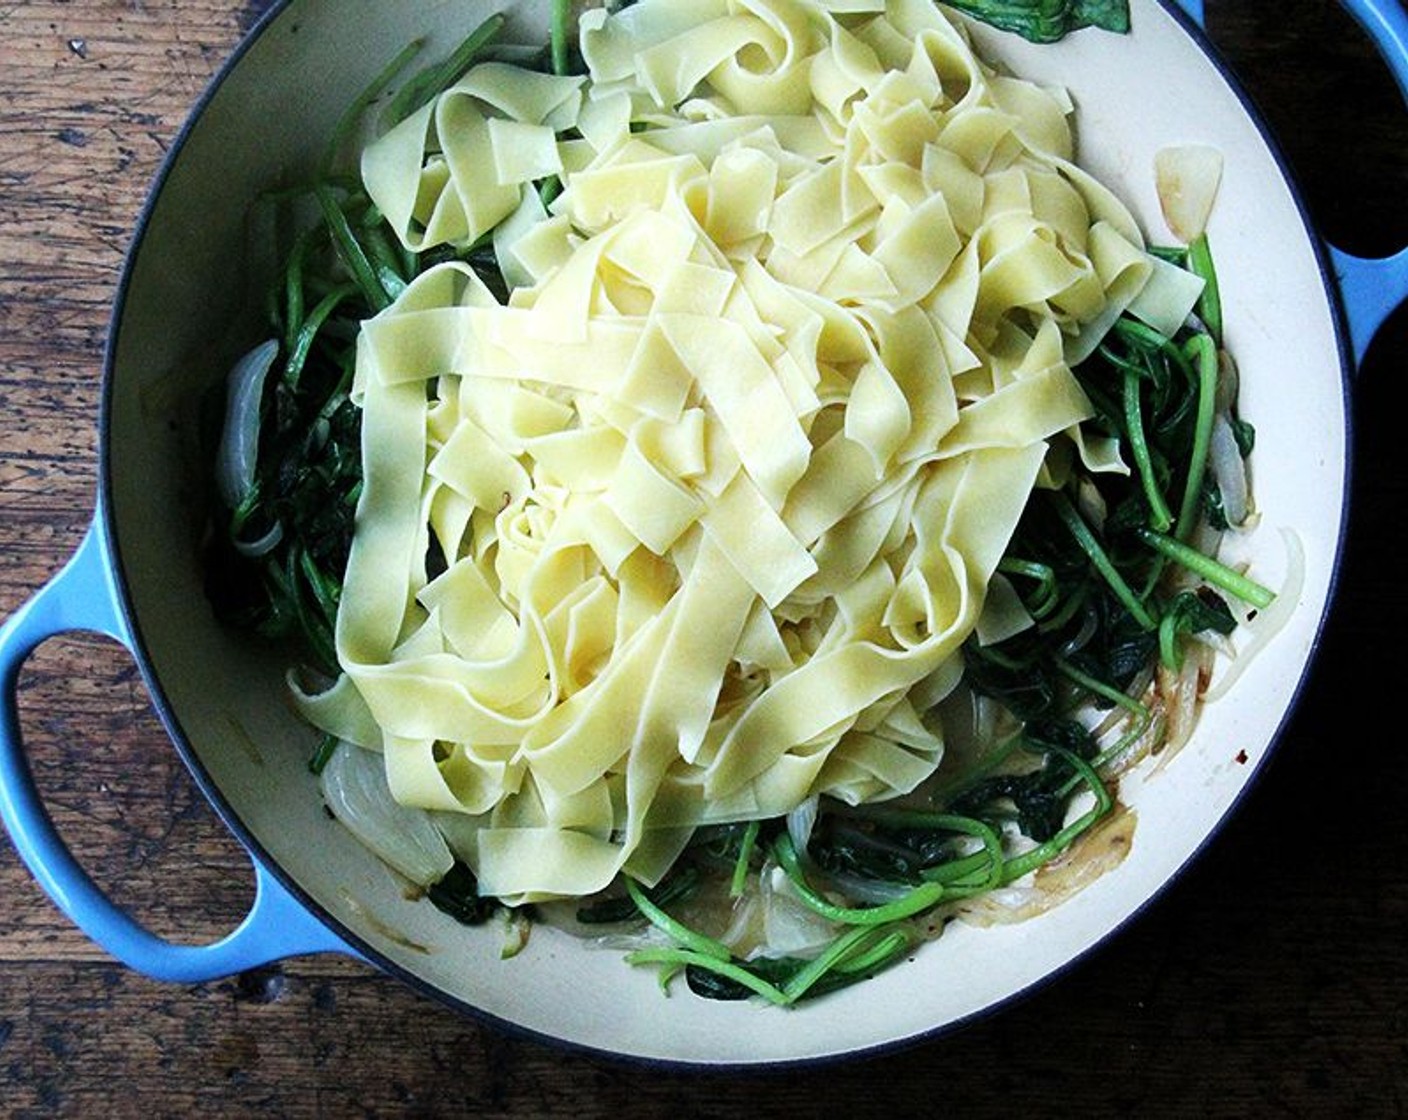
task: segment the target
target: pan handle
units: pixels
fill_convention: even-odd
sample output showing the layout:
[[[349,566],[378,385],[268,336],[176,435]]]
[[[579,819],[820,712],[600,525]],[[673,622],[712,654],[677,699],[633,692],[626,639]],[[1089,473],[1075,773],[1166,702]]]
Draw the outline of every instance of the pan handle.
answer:
[[[1365,258],[1326,244],[1344,310],[1350,345],[1356,365],[1361,363],[1373,339],[1384,322],[1408,297],[1408,248],[1384,258]],[[1340,0],[1344,7],[1372,39],[1388,66],[1402,94],[1408,101],[1408,12],[1400,0]],[[1178,7],[1201,28],[1206,28],[1204,0],[1175,0]]]
[[[47,638],[69,631],[91,631],[115,638],[131,650],[134,642],[119,604],[106,545],[97,516],[68,565],[0,627],[0,815],[19,854],[51,899],[87,936],[127,966],[161,981],[196,983],[228,976],[294,955],[327,951],[350,953],[350,949],[300,903],[257,859],[253,861],[257,895],[242,924],[222,939],[205,946],[178,945],[153,935],[105,895],[78,863],[57,832],[41,800],[24,753],[17,699],[20,668],[33,650]]]
[[[1330,253],[1343,301],[1355,362],[1361,362],[1373,338],[1386,319],[1408,298],[1408,248],[1381,259],[1363,258],[1330,246]],[[1408,100],[1408,12],[1399,0],[1342,0],[1345,6],[1374,41],[1389,67],[1402,94]]]

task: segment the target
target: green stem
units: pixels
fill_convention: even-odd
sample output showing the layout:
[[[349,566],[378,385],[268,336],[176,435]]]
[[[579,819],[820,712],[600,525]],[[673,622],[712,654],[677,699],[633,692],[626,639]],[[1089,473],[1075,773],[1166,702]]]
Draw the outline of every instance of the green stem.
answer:
[[[1002,863],[995,863],[987,850],[921,870],[920,875],[927,882],[946,885],[956,891],[967,891],[979,883],[988,883],[994,874],[994,866],[1000,871]]]
[[[998,570],[1007,575],[1020,576],[1034,581],[1037,585],[1033,601],[1026,606],[1034,621],[1039,622],[1059,605],[1059,586],[1054,569],[1049,565],[1005,556],[999,563]]]
[[[914,937],[904,929],[880,929],[862,927],[845,931],[836,938],[813,960],[795,963],[796,967],[780,986],[761,976],[746,964],[733,959],[722,960],[689,948],[667,947],[638,950],[627,955],[626,960],[633,965],[662,965],[662,985],[684,968],[696,968],[724,978],[778,1006],[789,1006],[798,1002],[814,991],[834,991],[871,975],[898,959],[914,944]]]
[[[315,775],[320,775],[331,760],[341,741],[334,735],[328,734],[323,737],[318,748],[310,759],[308,766],[310,772]]]
[[[338,664],[334,634],[323,612],[313,613],[308,606],[305,593],[301,589],[299,575],[303,571],[302,558],[305,554],[303,549],[294,546],[288,553],[285,561],[284,582],[293,604],[298,622],[310,649],[326,669],[334,669]]]
[[[1183,663],[1183,651],[1178,641],[1180,619],[1176,612],[1170,611],[1160,620],[1159,635],[1160,657],[1162,664],[1172,671],[1178,671]]]
[[[439,64],[425,70],[400,89],[388,107],[385,122],[387,127],[393,126],[412,114],[452,85],[472,64],[483,51],[498,35],[505,23],[505,16],[496,12],[478,26],[449,57]]]
[[[1194,375],[1192,365],[1177,343],[1146,324],[1126,316],[1116,323],[1114,333],[1130,346],[1147,351],[1157,351],[1168,357],[1190,381]],[[1136,368],[1126,359],[1120,358],[1106,347],[1101,347],[1102,352],[1122,369]]]
[[[694,966],[715,973],[748,989],[779,1006],[785,1006],[792,1001],[780,988],[757,976],[745,967],[726,958],[722,959],[696,950],[684,948],[665,947],[657,949],[642,949],[627,953],[625,960],[632,965],[653,964],[678,967]]]
[[[1093,759],[1091,765],[1097,771],[1119,756],[1145,733],[1153,720],[1153,713],[1147,706],[1127,693],[1084,672],[1064,657],[1057,656],[1054,661],[1059,671],[1078,686],[1129,712],[1132,718],[1132,724],[1117,741]],[[1081,781],[1077,776],[1061,790],[1062,796],[1069,795]]]
[[[1179,540],[1145,529],[1139,529],[1138,536],[1151,548],[1199,576],[1208,583],[1260,609],[1268,608],[1276,597],[1275,592]]]
[[[1188,246],[1188,269],[1206,282],[1197,306],[1198,316],[1206,326],[1216,344],[1221,345],[1223,330],[1223,313],[1218,279],[1206,232],[1196,237]]]
[[[564,76],[569,73],[570,61],[569,53],[570,39],[570,0],[552,0],[550,36],[552,67],[555,74]]]
[[[298,332],[292,343],[288,360],[285,367],[284,380],[291,390],[297,389],[303,369],[316,338],[326,321],[341,303],[359,290],[356,285],[346,284],[328,293],[302,322]]]
[[[998,886],[1004,857],[1001,839],[997,832],[984,821],[964,815],[878,806],[864,814],[865,819],[892,827],[930,831],[950,832],[975,838],[982,842],[985,851],[921,871],[921,875],[927,883],[951,885],[957,880],[965,880],[965,888],[976,885],[982,891]],[[986,878],[975,884],[966,882],[979,871],[986,871]]]
[[[1061,603],[1057,614],[1039,621],[1039,629],[1044,632],[1060,632],[1086,605],[1091,593],[1093,581],[1086,579]]]
[[[1142,350],[1161,349],[1170,341],[1165,335],[1142,321],[1128,317],[1124,317],[1117,321],[1114,327],[1114,334],[1130,345]],[[1127,362],[1119,362],[1123,366]]]
[[[305,292],[304,267],[312,241],[320,231],[316,225],[305,230],[296,237],[291,248],[284,278],[285,302],[285,345],[287,350],[292,352],[303,326],[305,313]]]
[[[1053,661],[1060,672],[1078,686],[1136,715],[1148,715],[1147,708],[1137,700],[1121,690],[1080,670],[1076,665],[1063,656],[1056,655]]]
[[[650,923],[663,931],[673,940],[692,951],[719,961],[728,961],[733,955],[726,945],[677,921],[650,900],[632,878],[626,878],[626,888],[633,902]]]
[[[380,96],[394,79],[410,62],[423,46],[424,39],[416,39],[403,48],[393,59],[347,107],[334,130],[324,154],[324,169],[330,173],[336,163],[341,150],[370,104]]]
[[[337,248],[338,254],[348,269],[367,302],[375,313],[390,307],[392,299],[382,284],[360,243],[351,228],[346,215],[326,186],[320,185],[314,188],[314,193]]]
[[[754,819],[748,823],[741,840],[739,853],[734,866],[730,887],[730,896],[735,899],[743,895],[747,877],[762,822]]]
[[[1115,595],[1141,628],[1147,631],[1155,630],[1157,623],[1123,578],[1087,524],[1067,498],[1061,494],[1054,494],[1053,498],[1058,515],[1068,530]]]
[[[1078,819],[1065,827],[1049,840],[1028,852],[1008,860],[1004,868],[1002,882],[1006,886],[1048,862],[1067,848],[1082,834],[1091,827],[1113,807],[1113,798],[1091,765],[1071,752],[1054,747],[1052,753],[1060,755],[1074,768],[1096,797],[1096,804]]]
[[[812,987],[840,964],[859,952],[861,956],[868,956],[877,931],[871,927],[862,927],[848,931],[835,939],[819,955],[796,972],[782,987],[782,991],[789,1003],[796,1002]]]
[[[1124,375],[1124,415],[1131,449],[1150,508],[1151,526],[1159,531],[1166,531],[1173,523],[1173,517],[1158,482],[1144,426],[1141,401],[1141,377],[1135,370],[1126,369]]]
[[[894,902],[876,906],[856,908],[837,905],[820,895],[807,881],[797,852],[788,834],[783,832],[773,844],[773,854],[788,876],[802,901],[811,909],[829,920],[842,924],[874,927],[912,916],[930,908],[946,896],[947,888],[944,884],[930,883],[914,888],[904,897]]]
[[[914,943],[914,939],[903,927],[887,931],[870,931],[882,933],[872,946],[863,948],[842,960],[836,962],[833,969],[834,974],[857,975],[876,971],[909,949]]]
[[[1177,540],[1187,542],[1196,527],[1197,516],[1207,464],[1215,412],[1216,392],[1219,370],[1219,359],[1216,344],[1210,335],[1198,334],[1186,343],[1191,355],[1196,360],[1198,381],[1198,404],[1193,443],[1189,460],[1188,473],[1175,531]]]
[[[364,245],[370,262],[381,286],[393,300],[399,297],[408,285],[407,274],[403,272],[402,261],[397,249],[390,243],[383,226],[375,225],[365,229],[361,240]]]
[[[305,549],[299,552],[301,570],[308,585],[313,593],[315,601],[321,610],[330,630],[334,628],[341,591],[340,585],[324,573],[310,554]]]

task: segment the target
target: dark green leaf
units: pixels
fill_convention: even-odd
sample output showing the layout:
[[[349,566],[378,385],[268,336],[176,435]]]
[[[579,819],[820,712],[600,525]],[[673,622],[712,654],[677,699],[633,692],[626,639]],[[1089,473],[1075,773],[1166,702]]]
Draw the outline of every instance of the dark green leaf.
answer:
[[[978,20],[1005,31],[1013,32],[1033,42],[1048,43],[1057,41],[1074,31],[1087,27],[1095,27],[1123,34],[1131,29],[1127,0],[951,0],[951,5]]]
[[[1210,631],[1226,636],[1231,634],[1236,628],[1236,620],[1224,599],[1208,588],[1181,592],[1176,596],[1167,611],[1175,616],[1178,632],[1192,634]]]
[[[1232,420],[1232,427],[1234,438],[1237,444],[1239,451],[1243,458],[1249,457],[1252,453],[1255,445],[1256,433],[1253,425],[1234,416]]]
[[[496,900],[479,896],[476,877],[467,865],[457,861],[440,881],[428,888],[427,898],[439,909],[464,925],[480,925],[487,921],[500,906]]]

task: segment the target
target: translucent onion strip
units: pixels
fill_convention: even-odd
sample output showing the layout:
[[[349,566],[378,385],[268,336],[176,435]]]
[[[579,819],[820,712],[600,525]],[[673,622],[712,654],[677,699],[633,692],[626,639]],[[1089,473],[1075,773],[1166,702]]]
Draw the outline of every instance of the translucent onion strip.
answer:
[[[1209,446],[1209,466],[1222,499],[1223,511],[1229,524],[1237,526],[1245,522],[1248,512],[1248,483],[1246,466],[1229,419],[1225,413],[1219,413],[1214,417]]]
[[[229,510],[237,509],[253,487],[260,435],[260,404],[267,375],[278,353],[279,347],[277,341],[269,340],[249,351],[232,368],[228,377],[225,417],[216,463],[216,480],[221,498]]]
[[[1282,584],[1273,601],[1247,622],[1246,627],[1251,636],[1250,640],[1227,665],[1225,669],[1204,695],[1204,702],[1211,702],[1226,694],[1249,664],[1255,661],[1257,653],[1270,642],[1286,624],[1300,603],[1306,572],[1304,546],[1298,534],[1287,528],[1282,528],[1281,533],[1286,549],[1286,572]]]
[[[442,879],[455,862],[444,838],[427,811],[398,804],[390,795],[382,755],[345,743],[329,759],[320,776],[321,791],[328,808],[339,821],[383,861],[417,885],[428,886]]]

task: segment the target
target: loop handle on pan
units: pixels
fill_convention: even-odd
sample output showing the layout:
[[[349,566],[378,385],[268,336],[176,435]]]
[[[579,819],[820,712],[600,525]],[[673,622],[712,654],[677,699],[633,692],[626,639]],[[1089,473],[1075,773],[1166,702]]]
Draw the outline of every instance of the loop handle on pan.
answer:
[[[102,534],[101,510],[68,565],[0,628],[0,814],[20,856],[54,902],[90,938],[124,964],[158,980],[191,983],[217,979],[298,954],[350,950],[255,860],[256,898],[247,916],[233,932],[210,946],[176,945],[150,933],[114,902],[90,878],[63,842],[43,805],[24,754],[18,715],[17,692],[21,667],[33,650],[46,639],[67,631],[89,631],[113,637],[131,649],[134,643],[113,582],[114,567]]]
[[[1373,338],[1386,319],[1408,298],[1408,248],[1383,259],[1363,258],[1327,244],[1345,315],[1354,362],[1361,363]],[[1408,12],[1400,0],[1340,0],[1344,7],[1374,41],[1404,96],[1408,101]],[[1204,0],[1175,0],[1179,7],[1200,27],[1206,27]]]
[[[1330,245],[1331,256],[1343,299],[1355,360],[1361,362],[1372,339],[1388,316],[1408,297],[1408,247],[1384,259],[1361,258]],[[1389,67],[1404,97],[1408,100],[1408,14],[1400,0],[1343,0],[1344,5],[1374,41]]]

